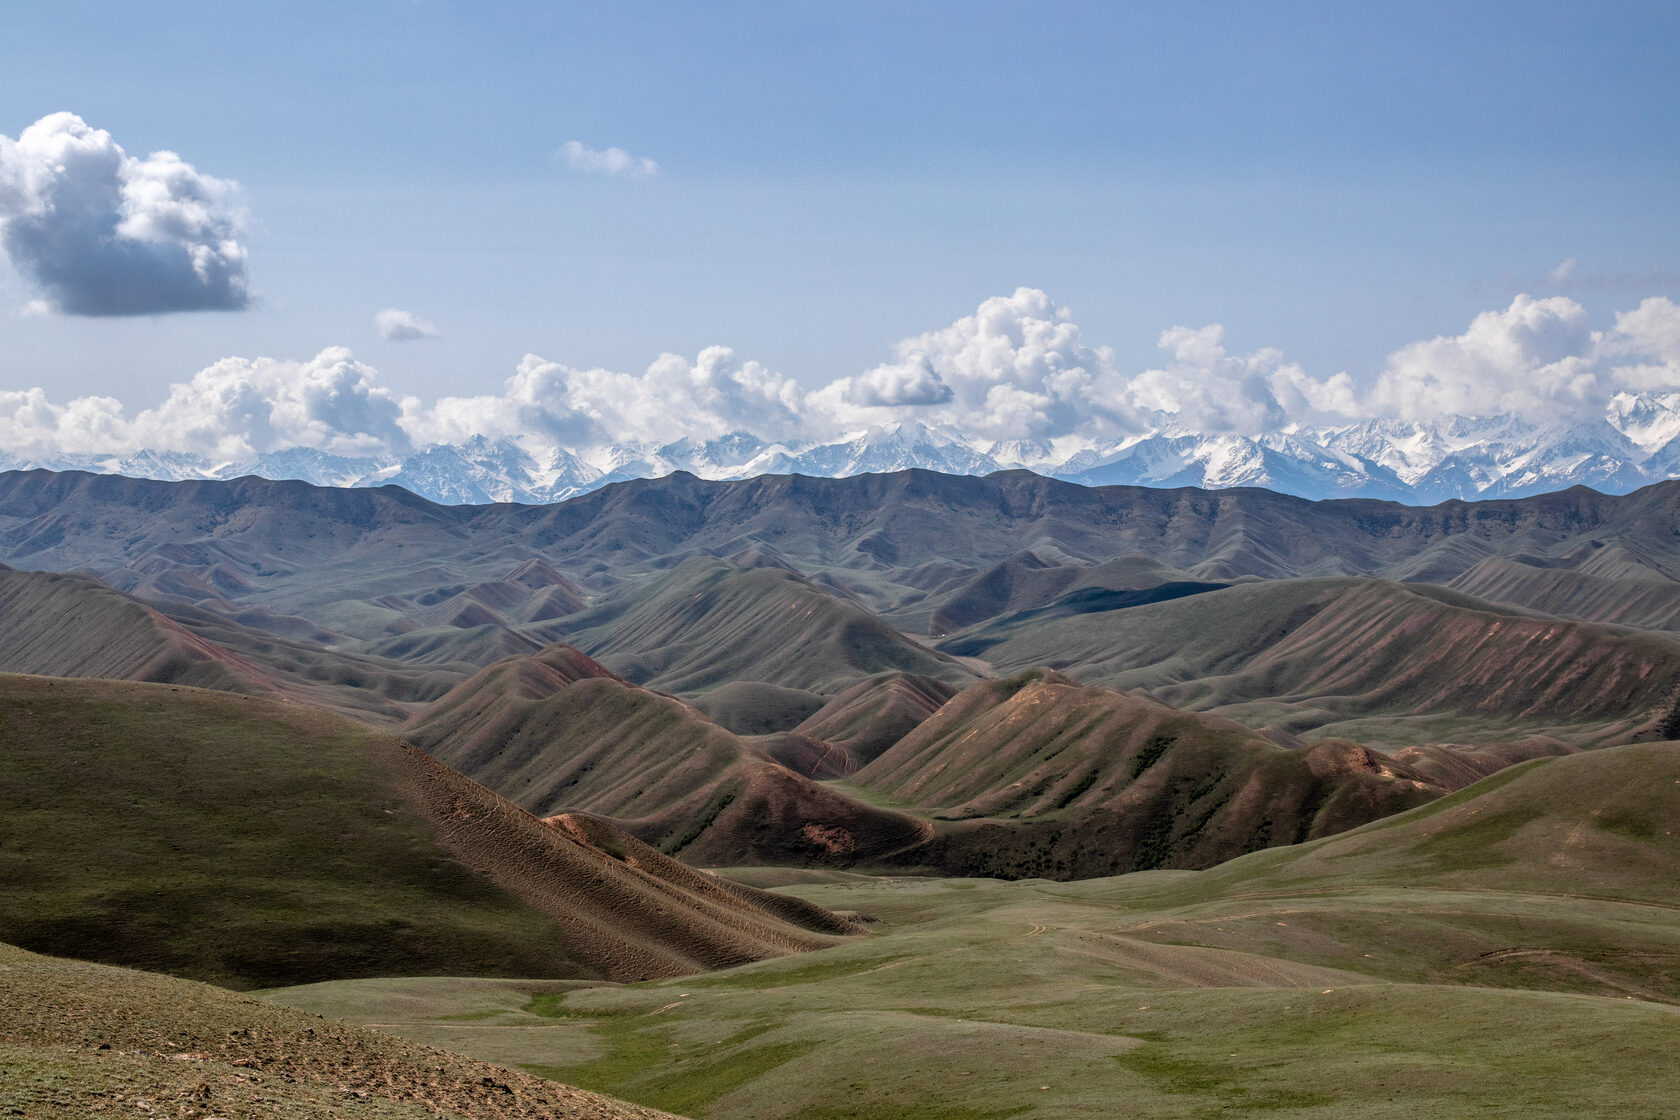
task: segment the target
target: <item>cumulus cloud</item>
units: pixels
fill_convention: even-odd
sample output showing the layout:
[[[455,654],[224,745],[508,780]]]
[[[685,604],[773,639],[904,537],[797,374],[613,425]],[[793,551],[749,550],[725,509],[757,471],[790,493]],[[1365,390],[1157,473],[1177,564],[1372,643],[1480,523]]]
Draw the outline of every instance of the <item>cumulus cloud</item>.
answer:
[[[790,379],[754,361],[740,362],[729,347],[707,347],[692,361],[676,354],[662,354],[640,375],[603,369],[576,369],[529,354],[496,395],[441,398],[429,412],[411,418],[410,431],[424,441],[452,442],[474,433],[495,437],[535,434],[572,447],[611,442],[668,442],[685,437],[707,439],[743,429],[769,439],[793,438],[806,430],[803,392]]]
[[[1505,311],[1481,312],[1463,334],[1410,344],[1390,357],[1371,394],[1368,411],[1410,419],[1431,419],[1442,416],[1506,413],[1537,421],[1601,413],[1613,389],[1600,377],[1593,358],[1596,341],[1583,306],[1563,296],[1539,300],[1520,294]]]
[[[1576,258],[1570,257],[1564,259],[1547,273],[1546,280],[1553,285],[1561,285],[1569,281],[1577,273],[1579,266],[1579,262]]]
[[[40,389],[0,393],[0,446],[15,453],[132,453],[143,449],[192,453],[220,461],[242,461],[261,454],[300,446],[348,456],[402,453],[413,447],[403,426],[405,414],[418,410],[418,401],[398,397],[376,383],[376,373],[343,348],[328,348],[307,362],[228,357],[197,373],[189,381],[173,385],[164,401],[129,417],[120,401],[104,396],[79,398],[63,406],[53,405]]]
[[[1140,423],[1126,397],[1109,348],[1087,346],[1070,313],[1037,289],[1021,288],[1011,295],[986,299],[973,315],[964,316],[945,328],[901,341],[896,348],[896,361],[855,376],[839,379],[809,395],[806,406],[833,427],[847,428],[908,418],[952,427],[982,439],[1051,439],[1082,431],[1105,434],[1134,430]]]
[[[74,113],[62,112],[46,116],[24,130],[15,141],[0,135],[0,241],[15,267],[45,293],[44,304],[61,313],[89,316],[143,315],[200,310],[238,310],[249,306],[245,248],[239,240],[242,218],[235,204],[236,184],[200,173],[173,152],[159,150],[142,159],[128,155],[105,131],[92,128]]]
[[[387,308],[376,313],[375,323],[384,340],[398,342],[438,339],[442,336],[434,324],[406,310]]]
[[[1617,313],[1614,328],[1600,339],[1600,350],[1612,364],[1609,376],[1614,384],[1636,390],[1668,390],[1680,388],[1680,307],[1666,297],[1645,298],[1635,310]]]
[[[898,363],[882,365],[847,381],[842,395],[848,403],[867,408],[941,404],[951,401],[954,395],[952,390],[941,378],[928,355],[917,351]]]
[[[1281,352],[1267,348],[1247,354],[1229,354],[1223,343],[1223,327],[1215,324],[1196,329],[1179,326],[1163,332],[1157,344],[1171,354],[1172,360],[1163,367],[1146,371],[1131,379],[1126,390],[1136,408],[1170,416],[1173,428],[1190,432],[1256,435],[1283,428],[1290,422],[1274,391],[1274,385],[1289,386],[1302,398],[1310,396],[1303,389],[1304,375],[1297,365],[1283,363]]]
[[[621,148],[611,147],[601,150],[589,148],[579,141],[571,140],[563,145],[557,155],[572,170],[584,173],[635,178],[648,178],[658,174],[661,168],[654,160],[633,155]]]
[[[985,300],[973,314],[898,344],[894,360],[808,391],[787,376],[716,345],[689,357],[666,352],[638,372],[573,367],[531,354],[493,391],[423,402],[382,387],[373,369],[338,347],[304,361],[227,358],[172,386],[163,401],[134,414],[110,396],[91,396],[56,405],[41,388],[0,392],[0,451],[33,458],[68,453],[188,452],[232,463],[297,446],[348,455],[388,456],[480,435],[585,451],[622,443],[662,444],[686,437],[703,440],[743,430],[770,441],[801,443],[833,439],[876,424],[911,420],[952,427],[980,446],[998,439],[1040,439],[1075,447],[1148,432],[1260,435],[1362,417],[1389,416],[1421,421],[1505,412],[1541,422],[1601,415],[1621,390],[1680,389],[1680,306],[1668,298],[1648,298],[1601,331],[1590,330],[1585,309],[1571,299],[1518,297],[1507,308],[1477,315],[1463,333],[1413,343],[1396,351],[1363,389],[1346,373],[1317,379],[1274,349],[1237,350],[1219,325],[1169,327],[1157,338],[1163,357],[1155,367],[1128,375],[1116,370],[1110,350],[1085,343],[1071,314],[1037,289]]]

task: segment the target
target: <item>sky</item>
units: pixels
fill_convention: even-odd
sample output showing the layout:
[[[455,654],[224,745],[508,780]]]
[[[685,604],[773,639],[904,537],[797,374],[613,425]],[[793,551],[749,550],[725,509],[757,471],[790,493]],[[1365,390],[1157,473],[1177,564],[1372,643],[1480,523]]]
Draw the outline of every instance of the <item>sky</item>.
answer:
[[[0,450],[33,440],[259,450],[298,442],[344,449],[452,437],[477,426],[578,441],[711,433],[738,423],[779,439],[901,417],[949,421],[985,438],[1123,435],[1163,409],[1197,426],[1255,433],[1306,420],[1482,411],[1589,413],[1617,388],[1680,388],[1680,66],[1680,5],[1658,4],[510,3],[374,0],[343,6],[68,2],[0,9]]]

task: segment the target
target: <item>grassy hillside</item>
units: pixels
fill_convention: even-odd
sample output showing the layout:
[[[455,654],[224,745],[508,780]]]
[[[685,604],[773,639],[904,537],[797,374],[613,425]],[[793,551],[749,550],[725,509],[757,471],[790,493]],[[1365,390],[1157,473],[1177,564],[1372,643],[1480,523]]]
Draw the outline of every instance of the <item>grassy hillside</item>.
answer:
[[[1168,586],[1208,590],[1220,585],[1198,584],[1191,575],[1144,556],[1122,557],[1091,565],[1050,564],[1029,550],[995,565],[955,589],[934,597],[926,632],[938,638],[998,616],[1043,606],[1066,594],[1081,591],[1147,591]]]
[[[466,674],[325,649],[315,643],[245,626],[219,613],[184,604],[169,604],[160,611],[88,577],[0,570],[0,672],[182,684],[248,694],[282,695],[377,722],[398,723],[408,715],[407,705],[436,698]]]
[[[1339,1116],[1664,1117],[1679,1093],[1680,928],[1672,884],[1680,880],[1680,744],[1617,748],[1520,766],[1440,802],[1297,849],[1266,850],[1205,872],[1160,872],[1068,883],[801,876],[800,896],[877,915],[876,935],[821,954],[684,980],[550,995],[517,983],[466,991],[426,983],[329,985],[275,994],[295,1006],[374,1018],[411,1037],[493,1049],[504,1059],[701,1118],[1102,1117],[1188,1118],[1250,1114],[1319,1120]],[[586,1044],[592,1055],[554,1063],[555,1051]],[[461,1014],[480,1015],[470,1036],[453,1028]]]
[[[1449,731],[1489,739],[1544,730],[1580,736],[1631,730],[1650,720],[1680,677],[1680,643],[1663,636],[1589,623],[1574,623],[1490,605],[1438,587],[1363,580],[1305,580],[1250,583],[1167,602],[1085,614],[1033,612],[1003,618],[941,644],[948,653],[983,657],[1003,672],[1047,663],[1089,683],[1120,689],[1143,687],[1174,706],[1220,712],[1254,726],[1272,726],[1296,733],[1318,728],[1389,746],[1419,741],[1413,726],[1431,717],[1455,717]]]
[[[70,677],[98,677],[184,684],[242,692],[275,692],[279,684],[263,666],[199,638],[152,609],[89,578],[0,569],[0,672],[19,672]]]
[[[407,1042],[390,1034],[308,1014],[198,983],[152,974],[48,957],[0,946],[0,1110],[29,1118],[84,1117],[106,1113],[136,1115],[215,1115],[263,1120],[295,1120],[321,1116],[418,1120],[436,1116],[439,1107],[464,1120],[524,1120],[537,1115],[565,1120],[650,1120],[663,1114],[519,1072]]]
[[[299,705],[167,686],[6,676],[0,684],[0,939],[34,950],[147,968],[242,987],[348,976],[422,974],[635,977],[678,974],[829,944],[829,932],[800,929],[748,899],[708,897],[643,859],[641,867],[573,833],[549,827],[388,735]]]
[[[1610,558],[1588,570],[1502,557],[1489,557],[1450,582],[1452,588],[1491,602],[1509,604],[1554,615],[1669,632],[1680,630],[1680,583],[1663,572],[1624,557],[1618,563]],[[1613,546],[1595,553],[1624,551]]]

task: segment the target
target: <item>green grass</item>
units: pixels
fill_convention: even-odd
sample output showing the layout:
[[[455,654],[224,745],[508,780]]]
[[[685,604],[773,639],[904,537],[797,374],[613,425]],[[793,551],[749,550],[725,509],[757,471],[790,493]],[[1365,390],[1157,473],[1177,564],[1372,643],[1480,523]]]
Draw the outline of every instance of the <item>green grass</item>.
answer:
[[[395,744],[375,731],[295,705],[173,687],[0,677],[0,939],[36,950],[188,976],[240,988],[349,976],[457,972],[549,974],[568,964],[548,919],[455,861],[395,781]]]
[[[849,877],[787,888],[826,906],[878,915],[873,936],[815,954],[674,981],[532,992],[514,1014],[487,1021],[466,1043],[521,1047],[529,1069],[699,1118],[844,1117],[1303,1117],[1668,1117],[1680,1087],[1680,910],[1673,893],[1680,848],[1669,834],[1680,803],[1680,748],[1633,747],[1525,765],[1419,810],[1310,845],[1259,852],[1206,872],[1156,872],[1068,883]],[[436,1038],[442,1016],[473,1010],[487,994],[458,987],[426,1017],[391,1016],[391,1003],[368,1004],[363,1013],[416,1038]],[[275,996],[310,1010],[332,986]],[[430,992],[440,982],[410,981],[412,993]]]

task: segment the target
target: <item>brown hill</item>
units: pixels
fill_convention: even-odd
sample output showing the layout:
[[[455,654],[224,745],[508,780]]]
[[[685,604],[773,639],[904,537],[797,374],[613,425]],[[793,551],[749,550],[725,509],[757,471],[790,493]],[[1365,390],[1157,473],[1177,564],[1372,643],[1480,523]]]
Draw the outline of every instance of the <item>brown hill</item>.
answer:
[[[89,577],[9,571],[0,571],[0,672],[174,683],[248,694],[278,694],[378,722],[398,723],[408,715],[405,705],[435,699],[466,674],[412,667],[388,660],[336,651],[243,626],[220,614],[187,604],[171,604],[166,612],[141,603]]]
[[[910,732],[957,693],[957,689],[943,681],[907,673],[893,673],[858,683],[834,698],[794,729],[796,733],[842,749],[859,766],[867,764]]]
[[[1440,796],[1445,790],[1412,769],[1354,744],[1330,739],[1300,750],[1284,748],[1235,723],[1171,709],[1146,697],[1084,687],[1060,674],[1043,670],[969,687],[852,778],[857,785],[944,822],[931,842],[912,856],[953,873],[1080,878],[1161,867],[1206,867],[1249,851],[1342,831]]]
[[[757,681],[731,681],[715,687],[694,698],[693,704],[711,719],[732,732],[743,735],[760,735],[792,730],[826,704],[827,698],[816,693]]]
[[[701,883],[600,821],[573,828],[552,828],[392,736],[299,705],[170,686],[7,676],[0,682],[0,939],[38,951],[143,967],[242,988],[371,975],[504,975],[630,979],[687,973],[825,945],[844,924],[822,917],[810,930],[789,924],[784,901]]]
[[[612,817],[656,848],[694,864],[781,863],[850,865],[879,858],[925,838],[927,825],[899,814],[862,804],[781,765],[760,746],[726,731],[680,700],[631,685],[570,647],[554,647],[537,658],[511,658],[487,668],[420,713],[403,729],[408,737],[459,770],[541,816],[577,809]]]
[[[1629,564],[1603,564],[1598,569],[1618,571],[1616,576],[1601,575],[1589,569],[1531,563],[1505,557],[1488,557],[1450,582],[1449,587],[1494,603],[1509,604],[1558,616],[1671,632],[1680,630],[1680,583],[1651,568]]]
[[[976,675],[950,658],[919,645],[865,609],[828,592],[797,573],[778,567],[748,568],[703,555],[684,562],[661,581],[568,619],[568,640],[633,681],[667,691],[690,693],[734,681],[755,681],[826,694],[837,693],[861,679],[885,671],[910,671],[955,683],[969,683]]]
[[[97,677],[183,684],[250,693],[278,692],[278,683],[266,668],[201,638],[156,611],[89,578],[0,569],[0,672],[20,672],[69,677]]]
[[[1453,715],[1470,718],[1481,739],[1509,739],[1514,726],[1581,734],[1626,733],[1651,720],[1680,677],[1680,643],[1662,635],[1545,617],[1485,603],[1438,587],[1367,580],[1258,581],[1168,602],[1090,613],[1031,612],[1005,617],[941,645],[949,653],[983,657],[1004,672],[1046,663],[1108,688],[1142,688],[1178,707],[1223,712],[1256,726],[1273,725],[1296,733],[1353,718]]]

